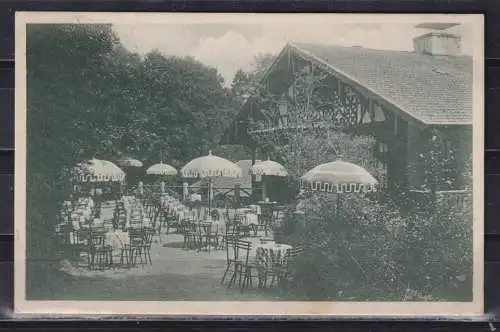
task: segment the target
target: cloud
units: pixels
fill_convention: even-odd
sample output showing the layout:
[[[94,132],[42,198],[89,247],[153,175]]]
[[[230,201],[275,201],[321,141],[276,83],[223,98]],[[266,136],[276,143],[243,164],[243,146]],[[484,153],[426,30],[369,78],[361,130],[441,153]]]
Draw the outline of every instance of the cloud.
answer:
[[[235,73],[238,68],[249,71],[253,57],[259,53],[263,53],[267,52],[278,53],[285,43],[277,43],[273,40],[268,38],[249,39],[238,33],[233,31],[229,31],[219,38],[212,37],[200,40],[199,44],[190,54],[200,61],[209,65],[217,68],[225,80],[226,84],[230,84]]]
[[[424,32],[414,28],[414,23],[366,24],[359,24],[315,23],[310,21],[306,24],[288,23],[244,24],[196,24],[176,25],[172,24],[140,25],[121,25],[115,26],[115,30],[125,46],[133,51],[144,54],[153,49],[159,49],[163,54],[181,56],[190,55],[209,66],[217,68],[225,80],[226,86],[230,84],[235,73],[238,68],[248,70],[255,55],[268,52],[277,54],[288,41],[302,42],[348,46],[358,45],[368,48],[392,50],[412,50],[413,45],[412,38]],[[463,39],[462,48],[464,53],[471,54],[473,41],[472,31],[465,26],[459,26],[454,30],[461,34]]]

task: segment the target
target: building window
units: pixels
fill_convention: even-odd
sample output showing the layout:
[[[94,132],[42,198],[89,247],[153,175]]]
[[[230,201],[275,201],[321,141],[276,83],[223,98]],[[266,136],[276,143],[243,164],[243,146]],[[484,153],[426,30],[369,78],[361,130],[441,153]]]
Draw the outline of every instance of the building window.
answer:
[[[387,145],[386,143],[380,142],[378,144],[379,149],[379,153],[387,153],[388,150]]]
[[[388,163],[388,147],[387,143],[383,142],[378,142],[376,146],[376,152],[375,154],[378,161],[380,167],[385,173],[385,180],[386,182]]]
[[[382,109],[378,104],[374,104],[374,108],[373,106],[374,112],[373,117],[374,117],[373,121],[376,122],[381,122],[385,121],[385,117]]]

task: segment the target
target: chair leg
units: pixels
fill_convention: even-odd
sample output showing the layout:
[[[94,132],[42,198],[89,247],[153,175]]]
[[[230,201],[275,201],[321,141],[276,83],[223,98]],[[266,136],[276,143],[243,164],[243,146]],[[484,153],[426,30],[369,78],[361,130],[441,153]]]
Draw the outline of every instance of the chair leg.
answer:
[[[87,255],[87,261],[88,267],[91,271],[92,267],[92,255],[89,251]]]
[[[250,267],[248,267],[247,270],[248,271],[247,276],[247,287],[253,287],[252,275],[252,271]]]
[[[226,268],[221,280],[221,284],[223,284],[225,280],[226,277],[231,265],[231,263],[227,264]]]
[[[244,266],[240,265],[239,273],[239,277],[238,286],[240,286],[241,288],[242,282],[242,278],[244,277],[243,274],[244,274],[243,271],[243,267]]]
[[[240,264],[235,264],[233,273],[229,282],[228,287],[229,289],[236,281],[236,280],[238,273]]]

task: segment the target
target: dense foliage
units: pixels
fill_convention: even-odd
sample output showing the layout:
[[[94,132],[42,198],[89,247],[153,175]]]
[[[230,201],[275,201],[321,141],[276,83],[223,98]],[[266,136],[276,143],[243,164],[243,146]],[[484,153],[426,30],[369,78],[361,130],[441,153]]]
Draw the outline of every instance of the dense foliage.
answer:
[[[395,301],[406,300],[448,300],[465,301],[472,299],[472,209],[469,205],[462,209],[443,207],[436,213],[426,215],[415,213],[403,215],[392,202],[377,202],[371,197],[363,197],[359,195],[343,195],[338,203],[334,195],[315,193],[306,200],[306,214],[301,223],[289,217],[279,232],[284,231],[288,241],[305,246],[305,254],[297,262],[297,271],[294,282],[296,289],[312,300],[354,300],[358,301],[373,300]]]
[[[215,68],[210,68],[191,58],[167,57],[154,50],[144,57],[131,53],[123,47],[109,25],[80,25],[29,25],[27,32],[27,63],[28,97],[27,101],[28,141],[28,215],[30,254],[42,255],[52,253],[50,246],[57,206],[65,194],[61,189],[65,182],[60,176],[61,169],[92,157],[114,160],[123,154],[140,159],[147,164],[156,163],[161,159],[179,167],[192,158],[207,153],[210,148],[217,146],[220,135],[237,110],[237,104],[230,89],[224,87],[222,78]]]

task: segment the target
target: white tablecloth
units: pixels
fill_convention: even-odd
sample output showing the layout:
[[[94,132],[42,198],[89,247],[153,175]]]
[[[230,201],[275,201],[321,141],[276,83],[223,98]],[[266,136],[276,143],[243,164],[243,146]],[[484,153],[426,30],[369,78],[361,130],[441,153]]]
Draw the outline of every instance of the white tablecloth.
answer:
[[[130,243],[129,233],[118,230],[117,231],[106,233],[106,242],[107,244],[112,246],[113,250],[114,251],[118,251],[124,247],[125,245]]]

